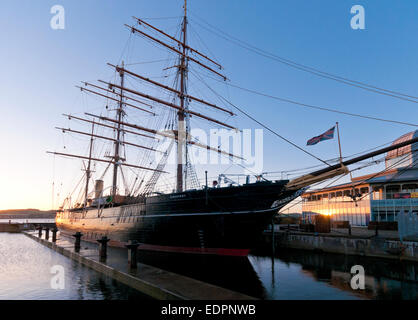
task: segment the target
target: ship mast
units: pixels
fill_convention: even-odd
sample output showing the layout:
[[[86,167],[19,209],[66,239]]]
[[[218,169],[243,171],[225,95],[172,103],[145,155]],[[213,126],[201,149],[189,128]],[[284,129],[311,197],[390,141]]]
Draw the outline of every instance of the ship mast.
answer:
[[[79,159],[88,160],[85,196],[85,207],[87,203],[88,189],[91,172],[91,161],[105,163],[109,166],[113,164],[113,178],[111,192],[112,197],[117,195],[117,176],[119,167],[126,167],[155,172],[151,178],[148,189],[153,189],[161,173],[168,173],[162,170],[165,164],[164,159],[154,168],[127,163],[125,158],[120,156],[120,147],[126,145],[154,152],[160,151],[147,146],[125,141],[123,134],[127,133],[158,141],[161,136],[177,141],[177,192],[185,191],[185,174],[188,165],[187,152],[188,145],[199,147],[232,158],[242,159],[242,158],[218,147],[214,147],[200,143],[189,135],[189,119],[193,116],[219,126],[230,129],[237,130],[234,126],[201,113],[189,109],[189,102],[201,104],[232,116],[236,114],[209,101],[187,94],[188,66],[189,62],[198,66],[227,81],[227,77],[214,69],[213,64],[222,71],[222,66],[212,59],[187,45],[187,0],[184,0],[184,15],[180,39],[171,36],[165,32],[138,18],[134,17],[138,24],[138,27],[127,25],[131,32],[179,55],[177,70],[176,86],[171,87],[126,69],[124,63],[120,67],[108,63],[120,76],[120,84],[99,80],[97,81],[103,84],[107,84],[106,88],[88,82],[84,82],[85,87],[79,87],[81,91],[115,101],[118,105],[116,116],[112,118],[88,113],[84,114],[99,120],[95,121],[70,115],[65,115],[69,120],[74,119],[93,124],[91,133],[84,132],[71,129],[57,128],[62,131],[91,136],[89,157],[80,155],[46,151],[51,154]],[[169,133],[124,121],[124,106],[155,116],[154,112],[143,108],[153,108],[154,104],[167,109],[175,110],[177,117],[177,131]],[[411,140],[355,158],[327,168],[319,170],[292,180],[287,183],[286,187],[290,189],[299,189],[325,179],[348,172],[346,166],[385,152],[417,142],[418,138]],[[179,98],[179,103],[174,103],[125,86],[125,75],[139,79],[173,94]],[[104,155],[107,159],[92,157],[93,143],[94,138],[114,141],[114,154],[109,157]],[[94,134],[94,125],[106,128],[116,130],[116,139],[101,135]],[[155,33],[169,39],[169,44],[139,29],[149,28]],[[200,61],[200,59],[210,62],[209,66]]]
[[[114,162],[113,174],[112,193],[112,197],[116,196],[117,192],[117,178],[118,172],[119,162],[121,159],[119,154],[120,150],[120,146],[121,142],[120,143],[121,133],[121,123],[123,115],[123,96],[124,78],[124,74],[123,70],[119,70],[119,74],[121,79],[120,97],[119,108],[117,109],[117,113],[116,118],[118,122],[117,123],[117,135],[115,143]],[[124,63],[122,60],[122,68],[124,67]]]
[[[93,119],[92,125],[91,136],[89,150],[89,156],[88,163],[86,171],[86,180],[84,204],[84,208],[88,207],[87,206],[88,194],[88,190],[91,173],[91,162],[93,146],[93,142],[94,138],[93,139],[94,131],[94,125],[95,123]]]
[[[178,111],[178,126],[177,153],[177,192],[183,192],[183,177],[184,165],[183,167],[184,154],[188,155],[187,154],[187,145],[185,142],[186,131],[185,130],[185,94],[187,75],[186,47],[187,23],[187,0],[184,0],[184,14],[182,30],[182,53],[180,56],[180,65],[178,66],[178,70],[180,74],[180,88],[179,92],[180,104],[181,110]]]
[[[111,159],[92,158],[91,154],[87,157],[81,155],[53,152],[47,152],[57,155],[106,163],[113,166],[113,178],[110,192],[113,197],[117,195],[118,169],[122,169],[123,166],[161,173],[167,173],[159,167],[152,168],[125,163],[126,159],[121,156],[121,146],[126,145],[154,152],[162,152],[155,149],[134,143],[124,141],[124,133],[134,134],[159,141],[158,136],[166,137],[174,140],[177,144],[176,192],[181,192],[188,188],[185,184],[188,162],[188,144],[218,153],[229,157],[242,158],[218,147],[212,147],[195,141],[189,134],[189,119],[193,116],[229,129],[237,130],[234,126],[201,113],[189,109],[189,100],[206,106],[234,117],[233,112],[209,101],[187,94],[188,63],[191,62],[225,80],[226,77],[209,66],[199,61],[198,57],[207,61],[221,70],[222,66],[212,59],[187,45],[187,0],[184,0],[184,14],[180,38],[176,39],[165,32],[138,18],[134,17],[138,24],[138,28],[125,24],[132,33],[151,41],[164,48],[170,50],[178,55],[177,75],[178,85],[171,87],[126,69],[124,62],[119,66],[108,63],[110,67],[114,68],[120,77],[120,82],[115,83],[99,80],[97,81],[108,86],[104,87],[83,81],[85,87],[77,86],[82,92],[95,95],[117,102],[118,107],[114,118],[109,118],[88,113],[85,114],[99,120],[95,122],[91,120],[70,115],[65,115],[70,119],[75,119],[103,127],[112,129],[116,131],[115,137],[111,138],[104,135],[96,135],[93,131],[89,133],[72,129],[58,128],[64,132],[69,132],[114,142],[114,153],[110,156],[103,156]],[[155,103],[162,107],[176,111],[177,129],[171,134],[135,124],[124,122],[124,106],[155,116],[154,112],[143,108],[154,108],[150,103]],[[173,94],[180,100],[177,104],[125,86],[125,75],[139,79]],[[139,29],[140,27],[152,29],[156,33],[177,44],[167,43]],[[189,56],[194,53],[195,57]],[[125,127],[132,129],[128,131]],[[100,121],[108,122],[109,124],[104,123]]]

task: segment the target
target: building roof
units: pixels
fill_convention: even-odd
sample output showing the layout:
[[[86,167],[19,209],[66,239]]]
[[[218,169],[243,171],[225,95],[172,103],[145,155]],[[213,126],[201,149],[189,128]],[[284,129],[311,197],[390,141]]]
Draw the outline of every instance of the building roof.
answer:
[[[302,193],[302,197],[305,197],[310,195],[315,194],[333,191],[337,191],[340,190],[354,187],[359,188],[370,185],[366,182],[361,183],[357,182],[348,182],[350,183],[346,183],[330,187],[317,190],[308,191],[303,194]]]
[[[368,180],[367,181],[371,184],[391,183],[394,182],[404,182],[413,181],[418,182],[418,169],[398,169],[400,170],[396,170],[396,172],[392,173],[388,173],[385,175],[372,178]]]
[[[414,144],[409,145],[390,151],[387,153],[386,160],[396,158],[401,156],[412,152],[413,151],[418,151],[418,143],[414,143]],[[393,145],[418,137],[418,130],[417,130],[410,132],[403,135],[394,141],[392,144]]]
[[[309,191],[304,193],[301,197],[308,196],[314,194],[326,192],[339,190],[353,187],[358,188],[374,184],[396,183],[403,182],[407,182],[411,181],[418,182],[418,169],[394,169],[392,170],[383,172],[376,174],[371,174],[357,177],[352,179],[352,182],[342,184],[322,189]]]

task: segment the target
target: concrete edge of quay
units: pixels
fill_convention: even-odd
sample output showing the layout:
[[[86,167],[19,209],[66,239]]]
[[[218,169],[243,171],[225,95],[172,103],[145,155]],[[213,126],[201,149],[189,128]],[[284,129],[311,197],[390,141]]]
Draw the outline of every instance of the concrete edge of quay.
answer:
[[[23,232],[25,235],[43,245],[83,265],[137,290],[147,296],[154,299],[161,300],[256,300],[256,298],[252,297],[194,279],[150,266],[138,263],[138,269],[145,267],[148,269],[148,273],[158,274],[159,278],[175,279],[174,283],[186,283],[186,286],[175,290],[170,290],[160,285],[162,284],[155,284],[117,269],[73,251],[73,248],[63,247],[49,241],[36,236],[27,232]],[[196,288],[199,287],[200,296],[196,296]],[[194,291],[195,294],[189,294],[190,291]]]
[[[395,259],[418,262],[418,242],[414,241],[403,241],[388,239],[381,237],[364,238],[356,237],[328,235],[319,233],[318,235],[301,232],[301,233],[296,232],[276,231],[274,237],[275,246],[285,248],[310,250],[349,255],[357,255],[362,256]],[[270,231],[263,234],[265,242],[271,245],[272,241],[272,235]]]

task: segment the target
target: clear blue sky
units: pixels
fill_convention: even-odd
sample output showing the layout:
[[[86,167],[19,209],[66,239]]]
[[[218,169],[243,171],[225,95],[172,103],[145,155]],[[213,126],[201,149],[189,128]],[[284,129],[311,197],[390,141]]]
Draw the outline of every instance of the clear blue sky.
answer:
[[[233,83],[256,90],[303,102],[345,111],[416,123],[418,118],[417,104],[375,94],[305,73],[256,55],[221,39],[201,28],[193,22],[202,18],[228,33],[265,50],[324,71],[412,95],[418,96],[418,41],[416,36],[418,29],[418,2],[409,0],[398,1],[272,0],[189,0],[192,34],[198,33],[210,50],[210,54],[202,46],[198,48],[215,57],[225,66],[227,75]],[[87,0],[22,1],[2,0],[0,6],[0,62],[1,66],[0,89],[0,134],[2,138],[2,156],[0,160],[0,209],[26,207],[49,208],[51,203],[51,182],[61,179],[69,183],[80,168],[66,160],[68,171],[56,168],[51,157],[44,151],[58,149],[64,142],[53,126],[63,124],[62,112],[84,112],[79,93],[73,86],[83,80],[93,81],[110,72],[105,62],[118,63],[130,35],[123,23],[132,24],[131,16],[154,18],[180,16],[182,12],[182,1],[168,0]],[[340,124],[343,153],[348,155],[386,143],[413,129],[412,127],[378,122],[304,108],[252,95],[230,88],[229,96],[232,101],[261,121],[301,146],[306,145],[306,140],[329,129],[337,120]],[[313,159],[266,132],[264,138],[264,171],[286,170],[319,164],[317,160]],[[366,13],[366,30],[352,30],[350,26],[350,8],[356,4],[364,5]],[[63,5],[66,11],[66,30],[52,30],[50,26],[50,8],[56,4]],[[324,159],[336,157],[338,150],[335,141],[327,141],[307,149]],[[170,32],[175,30],[177,19],[157,19],[148,21]],[[256,124],[243,118],[240,128],[258,128]],[[159,71],[147,69],[148,73]]]

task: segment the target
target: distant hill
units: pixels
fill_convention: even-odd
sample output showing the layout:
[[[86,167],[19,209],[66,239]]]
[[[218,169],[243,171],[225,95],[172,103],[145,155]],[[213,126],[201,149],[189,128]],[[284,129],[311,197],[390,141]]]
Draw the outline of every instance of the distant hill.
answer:
[[[13,209],[9,210],[0,210],[0,219],[14,219],[23,218],[21,219],[37,218],[54,219],[56,214],[57,213],[53,210],[47,211],[43,211],[36,209]]]

